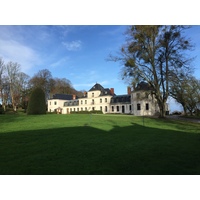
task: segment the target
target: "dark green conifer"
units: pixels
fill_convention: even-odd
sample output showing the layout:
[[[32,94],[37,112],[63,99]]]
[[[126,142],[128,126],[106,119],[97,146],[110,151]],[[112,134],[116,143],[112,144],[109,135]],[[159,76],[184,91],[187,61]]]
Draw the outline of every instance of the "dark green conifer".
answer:
[[[46,108],[45,95],[44,91],[40,88],[35,88],[32,92],[28,103],[27,114],[29,115],[33,115],[46,114]]]

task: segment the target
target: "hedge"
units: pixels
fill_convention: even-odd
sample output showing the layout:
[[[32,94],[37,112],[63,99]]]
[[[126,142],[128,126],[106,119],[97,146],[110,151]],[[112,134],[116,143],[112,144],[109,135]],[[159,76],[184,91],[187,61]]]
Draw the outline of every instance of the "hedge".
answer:
[[[90,111],[71,111],[70,114],[102,114],[104,113],[100,110],[94,110]]]

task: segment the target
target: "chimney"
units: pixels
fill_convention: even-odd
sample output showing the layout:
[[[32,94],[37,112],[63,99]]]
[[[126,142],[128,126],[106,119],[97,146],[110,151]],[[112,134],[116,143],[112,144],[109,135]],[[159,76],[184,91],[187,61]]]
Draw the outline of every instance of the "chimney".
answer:
[[[72,96],[73,101],[74,100],[76,99],[76,95],[74,93]]]
[[[131,87],[128,86],[127,89],[127,94],[130,95],[131,95]]]
[[[114,88],[110,88],[110,91],[111,95],[114,95]]]

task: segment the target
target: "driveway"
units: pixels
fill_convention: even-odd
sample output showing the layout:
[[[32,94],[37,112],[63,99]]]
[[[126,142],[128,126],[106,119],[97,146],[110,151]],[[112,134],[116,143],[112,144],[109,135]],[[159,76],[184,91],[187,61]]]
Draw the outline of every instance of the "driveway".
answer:
[[[168,116],[167,117],[167,118],[176,120],[187,121],[195,123],[200,123],[200,119],[197,119],[189,118],[177,115],[170,115]]]

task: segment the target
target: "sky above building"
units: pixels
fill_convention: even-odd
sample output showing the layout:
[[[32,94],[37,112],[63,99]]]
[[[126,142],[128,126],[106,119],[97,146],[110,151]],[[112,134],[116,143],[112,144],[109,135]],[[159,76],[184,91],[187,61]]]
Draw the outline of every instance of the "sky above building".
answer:
[[[106,88],[114,88],[116,94],[127,94],[127,83],[121,79],[121,70],[123,66],[118,62],[107,61],[109,54],[116,54],[120,50],[121,45],[125,43],[125,32],[128,26],[122,25],[77,25],[61,26],[57,25],[53,26],[34,25],[14,26],[8,26],[0,25],[0,56],[6,62],[10,61],[17,62],[21,65],[21,71],[31,76],[32,76],[40,70],[47,69],[51,72],[53,77],[64,78],[69,79],[76,90],[88,90],[97,82]],[[195,72],[195,76],[200,79],[200,69],[199,65],[200,61],[200,26],[194,26],[186,31],[186,36],[190,38],[195,45],[194,51],[190,52],[191,56],[196,57],[193,63],[196,69]],[[181,108],[172,100],[170,100],[170,106],[172,110]]]

